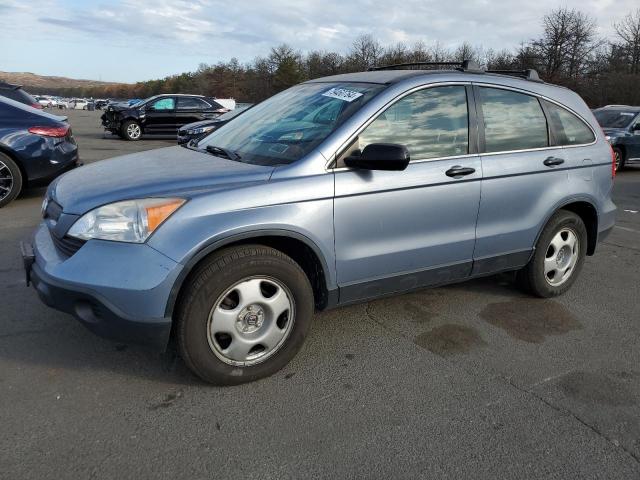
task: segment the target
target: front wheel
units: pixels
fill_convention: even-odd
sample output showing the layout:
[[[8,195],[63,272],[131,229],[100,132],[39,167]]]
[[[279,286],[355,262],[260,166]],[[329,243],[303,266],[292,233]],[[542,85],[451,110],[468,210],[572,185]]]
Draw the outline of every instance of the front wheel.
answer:
[[[0,209],[15,199],[20,192],[22,187],[22,175],[20,170],[16,163],[11,158],[0,152]]]
[[[535,252],[529,263],[517,273],[517,282],[528,292],[540,297],[545,298],[561,295],[567,291],[575,281],[582,268],[587,248],[587,232],[583,221],[577,214],[563,209],[553,215],[543,230],[536,245]]]
[[[122,126],[121,131],[123,138],[130,141],[136,141],[140,139],[142,135],[142,128],[137,122],[133,120],[125,121]]]
[[[179,352],[189,368],[202,379],[213,384],[228,385],[243,383],[269,376],[284,367],[300,349],[308,332],[313,314],[314,303],[313,292],[307,276],[298,264],[280,251],[260,245],[246,245],[223,250],[211,256],[201,264],[190,278],[181,297],[176,318],[176,332]]]

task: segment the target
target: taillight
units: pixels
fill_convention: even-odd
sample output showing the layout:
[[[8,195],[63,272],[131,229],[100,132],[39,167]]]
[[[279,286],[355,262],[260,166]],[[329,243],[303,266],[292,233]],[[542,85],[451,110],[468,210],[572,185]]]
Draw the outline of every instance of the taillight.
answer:
[[[43,106],[41,104],[37,103],[33,103],[30,105],[34,108],[39,109],[43,109]]]
[[[29,128],[28,131],[33,134],[50,137],[54,137],[58,138],[66,136],[69,130],[69,125],[65,126],[57,127],[42,126],[38,126]]]
[[[609,144],[611,153],[612,161],[612,179],[614,179],[616,175],[616,156],[613,147],[610,145]]]

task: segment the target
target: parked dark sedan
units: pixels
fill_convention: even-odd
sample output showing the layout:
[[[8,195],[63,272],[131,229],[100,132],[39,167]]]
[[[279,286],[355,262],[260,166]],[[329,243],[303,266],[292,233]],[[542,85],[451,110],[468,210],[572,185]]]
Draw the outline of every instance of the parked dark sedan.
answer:
[[[640,163],[640,107],[627,106],[621,105],[611,105],[594,110],[594,115],[598,121],[613,149],[616,159],[616,170],[621,170],[627,165],[636,163]]]
[[[173,94],[153,96],[134,105],[129,105],[124,103],[109,105],[101,118],[104,129],[129,140],[139,140],[143,134],[151,134],[174,135],[181,126],[194,122],[217,117],[228,110],[211,98],[195,95]]]
[[[70,127],[65,117],[56,116],[30,107],[8,98],[0,97],[0,208],[11,202],[24,187],[46,184],[59,175],[79,165],[78,149]]]
[[[3,97],[8,98],[40,110],[44,107],[32,96],[22,89],[21,85],[16,85],[0,81],[0,96]]]
[[[216,118],[195,122],[182,126],[178,131],[178,135],[177,139],[179,145],[186,144],[192,140],[198,140],[217,129],[242,113],[251,107],[248,105],[246,106],[240,107],[223,114]]]

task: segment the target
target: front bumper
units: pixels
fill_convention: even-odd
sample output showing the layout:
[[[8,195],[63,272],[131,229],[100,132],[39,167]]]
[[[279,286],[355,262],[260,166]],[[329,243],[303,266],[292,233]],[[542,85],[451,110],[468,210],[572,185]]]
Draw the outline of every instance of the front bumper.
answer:
[[[43,223],[36,232],[32,246],[26,245],[22,249],[27,280],[33,284],[40,298],[46,305],[74,316],[91,331],[101,336],[119,341],[144,344],[160,349],[166,348],[171,330],[171,317],[167,316],[166,309],[171,290],[182,267],[147,245],[92,240],[83,245],[72,257],[66,257],[56,250],[47,226]]]

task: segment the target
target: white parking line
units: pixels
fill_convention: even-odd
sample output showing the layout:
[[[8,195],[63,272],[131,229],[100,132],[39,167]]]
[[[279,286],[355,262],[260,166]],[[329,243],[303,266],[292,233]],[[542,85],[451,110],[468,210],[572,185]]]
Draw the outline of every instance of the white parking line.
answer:
[[[638,211],[636,210],[625,209],[622,211],[626,212],[631,213],[638,213]]]
[[[619,226],[615,226],[614,228],[631,232],[640,233],[640,230],[638,230],[626,227]]]

